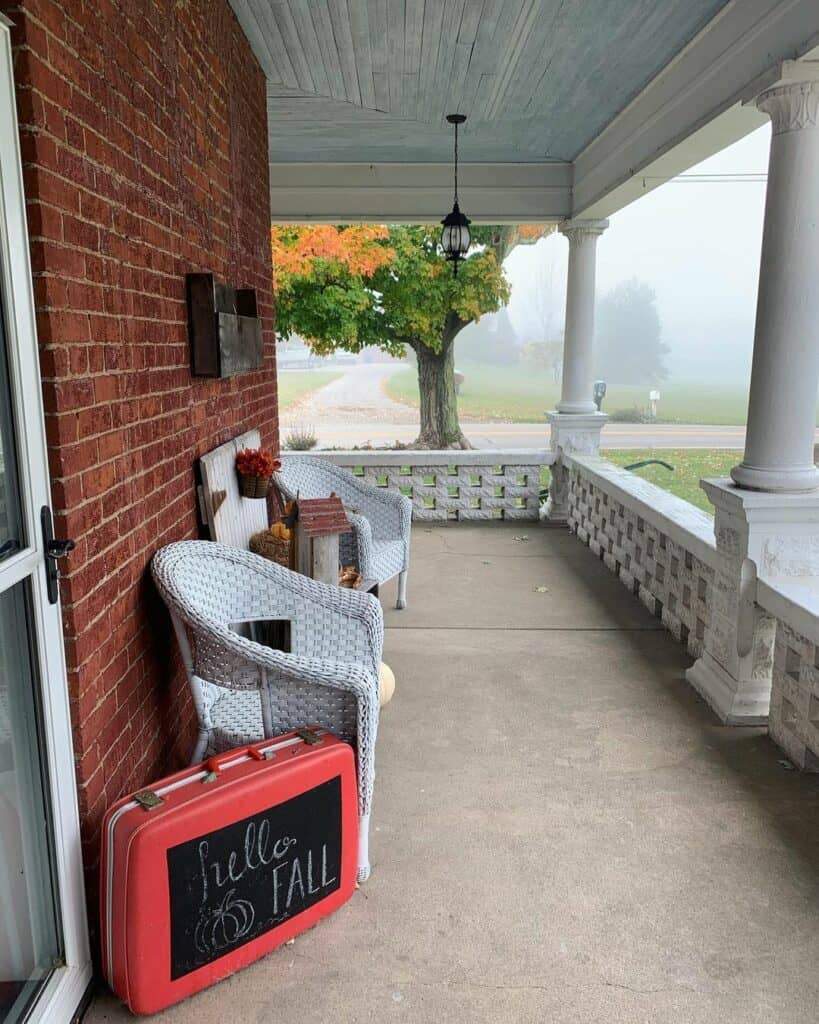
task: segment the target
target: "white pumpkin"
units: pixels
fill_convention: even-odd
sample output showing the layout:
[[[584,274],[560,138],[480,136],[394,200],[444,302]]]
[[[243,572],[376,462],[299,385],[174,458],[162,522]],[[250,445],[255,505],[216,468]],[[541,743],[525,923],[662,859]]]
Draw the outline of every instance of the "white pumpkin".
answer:
[[[396,684],[394,674],[390,667],[385,663],[381,661],[379,672],[379,700],[381,708],[387,704],[393,696]]]

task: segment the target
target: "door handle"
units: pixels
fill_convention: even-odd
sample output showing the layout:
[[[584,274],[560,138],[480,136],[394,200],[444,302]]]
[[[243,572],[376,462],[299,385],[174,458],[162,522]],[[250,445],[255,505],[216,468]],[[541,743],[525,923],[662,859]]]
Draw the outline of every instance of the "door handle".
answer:
[[[19,544],[16,539],[8,539],[0,545],[0,558],[3,558],[18,550]]]
[[[58,592],[59,570],[57,560],[65,556],[77,546],[73,540],[59,540],[54,538],[51,509],[47,506],[43,506],[41,510],[41,523],[44,545],[46,582],[48,599],[51,604],[56,604],[58,600]]]
[[[53,539],[48,544],[46,552],[46,557],[55,559],[63,557],[75,549],[76,545],[73,540],[62,540]]]

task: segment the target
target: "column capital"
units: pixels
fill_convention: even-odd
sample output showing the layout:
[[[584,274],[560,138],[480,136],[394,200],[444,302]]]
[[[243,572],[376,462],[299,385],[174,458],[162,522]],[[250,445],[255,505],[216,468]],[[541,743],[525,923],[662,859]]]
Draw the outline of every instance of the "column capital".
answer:
[[[819,62],[807,62],[787,61],[782,66],[781,80],[778,84],[760,94],[755,101],[757,108],[770,116],[774,135],[811,128],[816,129],[819,124]]]
[[[609,226],[609,221],[605,219],[600,220],[568,219],[559,224],[559,231],[567,237],[570,242],[584,242],[591,238],[595,238],[602,234]]]

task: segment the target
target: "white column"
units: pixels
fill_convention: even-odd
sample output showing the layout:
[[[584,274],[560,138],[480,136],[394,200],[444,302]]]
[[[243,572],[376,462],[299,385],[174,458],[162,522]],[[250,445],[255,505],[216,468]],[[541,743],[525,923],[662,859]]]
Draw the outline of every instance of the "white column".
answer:
[[[569,252],[561,398],[554,411],[547,414],[551,429],[549,442],[557,461],[552,465],[549,498],[546,505],[546,518],[552,522],[565,522],[568,517],[568,472],[562,461],[563,453],[597,454],[600,446],[600,432],[608,417],[598,411],[592,397],[596,261],[596,241],[608,225],[608,220],[567,220],[559,228],[569,241]]]
[[[580,414],[596,413],[597,409],[592,397],[596,258],[597,239],[608,226],[608,220],[568,220],[561,225],[560,230],[569,240],[569,252],[561,398],[556,407],[559,413]]]
[[[819,110],[819,63],[787,62],[781,83],[760,95],[756,105],[772,118],[772,131],[745,452],[743,460],[730,474],[741,488],[773,492],[809,491],[819,486],[819,477],[813,455],[819,364]]]
[[[758,578],[771,582],[819,581],[819,476],[812,460],[819,362],[819,64],[787,62],[780,83],[757,97],[757,106],[771,116],[773,130],[769,168],[746,445],[743,462],[732,470],[733,480],[701,481],[715,511],[716,563],[710,587],[703,653],[686,676],[726,724],[764,724],[770,711],[775,623],[756,603]]]

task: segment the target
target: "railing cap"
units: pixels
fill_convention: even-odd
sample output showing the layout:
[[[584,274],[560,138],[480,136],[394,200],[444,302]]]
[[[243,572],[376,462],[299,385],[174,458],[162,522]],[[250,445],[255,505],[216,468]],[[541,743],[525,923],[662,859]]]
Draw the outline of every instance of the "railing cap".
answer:
[[[310,456],[345,466],[432,466],[453,465],[464,466],[522,465],[534,466],[549,465],[555,460],[554,452],[544,449],[527,449],[417,450],[413,449],[391,450],[330,450],[309,452]],[[285,453],[281,456],[285,459],[302,453]]]

